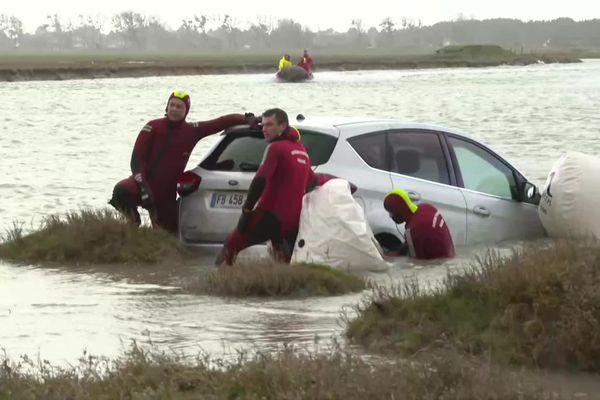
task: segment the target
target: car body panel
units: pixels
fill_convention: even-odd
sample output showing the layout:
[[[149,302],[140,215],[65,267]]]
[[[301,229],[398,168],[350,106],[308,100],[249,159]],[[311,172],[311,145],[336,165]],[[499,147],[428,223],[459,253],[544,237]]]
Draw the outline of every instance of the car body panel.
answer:
[[[391,234],[403,240],[403,226],[395,225],[383,207],[383,200],[386,194],[394,188],[402,188],[419,196],[418,202],[427,202],[439,208],[448,223],[456,245],[483,243],[495,243],[502,240],[538,237],[543,235],[543,229],[537,215],[537,209],[535,205],[504,199],[459,187],[453,174],[461,172],[450,156],[448,162],[453,184],[443,184],[396,173],[368,165],[348,141],[355,137],[383,131],[390,132],[403,130],[436,132],[443,137],[450,135],[471,140],[496,155],[490,148],[460,132],[431,124],[411,123],[390,119],[336,118],[302,118],[290,123],[294,127],[338,138],[329,160],[323,164],[312,167],[316,172],[331,174],[350,181],[358,187],[355,198],[364,209],[366,218],[375,234]],[[192,170],[202,178],[198,191],[180,200],[180,237],[185,245],[221,243],[237,224],[241,208],[214,209],[210,203],[213,192],[240,193],[246,192],[255,173],[250,171],[226,171],[208,170],[198,166]],[[475,207],[489,208],[492,212],[488,218],[474,212]],[[221,140],[214,144],[203,160],[207,159],[226,136],[222,135]],[[521,172],[507,163],[518,174],[525,179]]]

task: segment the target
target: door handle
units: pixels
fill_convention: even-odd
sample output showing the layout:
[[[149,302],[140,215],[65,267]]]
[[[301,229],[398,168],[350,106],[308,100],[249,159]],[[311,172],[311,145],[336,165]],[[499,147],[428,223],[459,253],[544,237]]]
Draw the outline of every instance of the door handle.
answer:
[[[421,195],[418,193],[414,191],[408,191],[407,193],[409,197],[412,201],[417,201],[421,200]]]
[[[491,214],[490,210],[482,206],[476,206],[473,208],[473,212],[484,217],[489,217]]]

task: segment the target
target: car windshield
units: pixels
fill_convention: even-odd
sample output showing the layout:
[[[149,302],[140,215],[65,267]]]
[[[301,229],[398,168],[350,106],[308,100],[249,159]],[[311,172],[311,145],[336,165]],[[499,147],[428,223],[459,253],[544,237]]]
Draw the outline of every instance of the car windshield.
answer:
[[[203,169],[223,171],[232,171],[253,172],[257,171],[261,163],[267,144],[264,140],[262,132],[252,131],[248,130],[243,132],[237,131],[226,136],[213,151],[200,165]],[[331,136],[312,131],[300,130],[301,140],[302,144],[306,147],[311,161],[312,166],[320,165],[328,161],[335,146],[337,139]]]

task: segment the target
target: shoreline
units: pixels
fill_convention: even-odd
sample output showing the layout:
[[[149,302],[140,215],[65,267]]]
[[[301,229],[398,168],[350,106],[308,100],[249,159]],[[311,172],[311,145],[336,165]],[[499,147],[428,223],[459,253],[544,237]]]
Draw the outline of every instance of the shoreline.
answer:
[[[79,79],[97,79],[166,76],[244,74],[276,72],[273,61],[241,60],[232,63],[230,59],[218,60],[190,59],[171,62],[150,59],[139,61],[132,58],[113,61],[98,61],[91,59],[79,61],[59,60],[32,60],[13,61],[9,59],[0,64],[0,82],[47,81],[57,81]],[[492,67],[504,65],[515,66],[524,66],[540,63],[577,63],[582,61],[578,58],[562,56],[547,56],[527,55],[506,59],[449,59],[432,56],[400,57],[395,58],[385,57],[325,57],[321,60],[317,59],[318,64],[315,73],[322,71],[392,70],[447,68],[473,68]]]

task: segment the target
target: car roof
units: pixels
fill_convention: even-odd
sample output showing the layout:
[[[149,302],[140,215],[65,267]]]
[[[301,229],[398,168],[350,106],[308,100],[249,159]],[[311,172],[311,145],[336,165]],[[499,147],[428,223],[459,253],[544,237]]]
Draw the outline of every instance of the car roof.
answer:
[[[459,130],[428,123],[422,123],[406,121],[398,119],[387,118],[357,117],[306,117],[303,119],[297,119],[289,122],[295,127],[301,129],[313,129],[321,132],[333,134],[347,139],[354,136],[361,135],[365,133],[356,133],[357,130],[346,132],[344,128],[349,128],[363,125],[364,126],[383,124],[392,125],[387,129],[406,129],[426,131],[435,131],[444,132],[471,140],[485,147],[506,161],[522,175],[525,176],[520,168],[511,162],[501,153],[497,151],[491,146],[483,140],[476,138]]]
[[[344,127],[354,127],[362,125],[367,126],[371,125],[384,124],[394,125],[392,129],[408,129],[441,131],[450,133],[469,138],[469,136],[462,132],[433,124],[405,121],[398,119],[372,118],[366,117],[309,117],[302,119],[297,119],[289,124],[300,129],[314,129],[340,132],[344,136],[353,136],[352,134],[348,135],[344,135]]]

